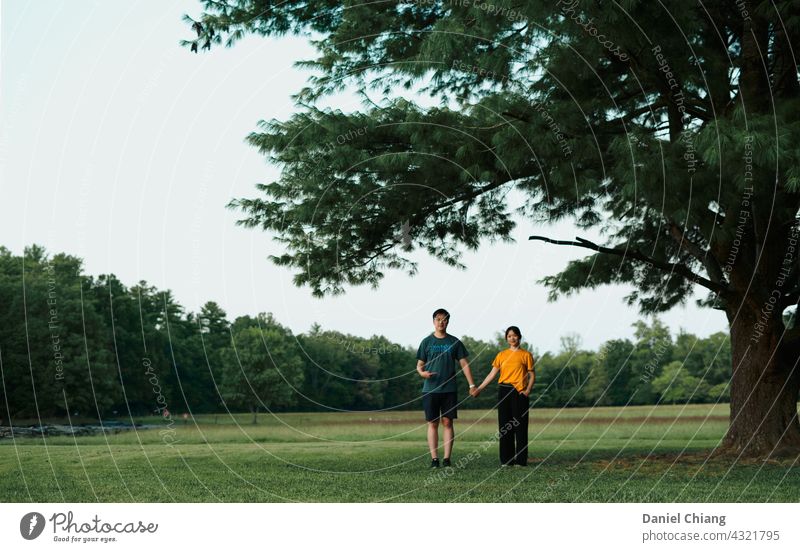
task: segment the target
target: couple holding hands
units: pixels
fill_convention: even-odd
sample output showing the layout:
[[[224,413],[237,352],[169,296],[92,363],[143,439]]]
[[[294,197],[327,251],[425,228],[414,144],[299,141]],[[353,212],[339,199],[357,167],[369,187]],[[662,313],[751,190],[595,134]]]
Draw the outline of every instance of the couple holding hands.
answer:
[[[438,430],[440,422],[444,429],[444,456],[442,466],[451,466],[451,456],[454,439],[454,421],[457,417],[456,366],[460,366],[469,384],[471,397],[477,397],[499,373],[497,402],[501,466],[527,466],[529,396],[535,380],[534,361],[532,354],[520,347],[521,333],[518,327],[510,326],[504,334],[509,347],[499,353],[492,362],[492,369],[480,385],[475,385],[467,358],[469,353],[461,341],[446,332],[451,315],[444,309],[437,309],[433,314],[434,333],[423,339],[417,352],[417,371],[424,380],[423,389],[423,404],[427,425],[427,438],[432,460],[431,468],[440,467],[438,452]]]

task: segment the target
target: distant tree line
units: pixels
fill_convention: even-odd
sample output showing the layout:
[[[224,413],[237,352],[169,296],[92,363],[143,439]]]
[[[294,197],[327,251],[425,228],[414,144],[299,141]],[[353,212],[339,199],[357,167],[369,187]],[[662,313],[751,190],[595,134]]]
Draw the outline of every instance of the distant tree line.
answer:
[[[65,254],[49,256],[41,246],[30,246],[21,257],[0,246],[0,366],[2,379],[0,417],[4,419],[67,416],[107,418],[162,414],[251,411],[255,422],[259,411],[298,411],[419,409],[421,382],[415,371],[415,349],[397,344],[382,336],[360,337],[312,326],[308,333],[295,334],[269,314],[241,316],[231,322],[217,303],[207,301],[197,313],[186,311],[169,292],[141,282],[128,288],[113,275],[90,276],[83,273],[82,259]],[[676,338],[658,319],[636,323],[634,338],[607,341],[596,352],[583,348],[577,335],[562,337],[560,352],[538,354],[533,336],[530,347],[536,358],[535,406],[547,407],[728,401],[731,359],[730,340],[723,331],[702,339],[682,331]],[[462,336],[477,379],[485,376],[496,353],[506,346],[500,333],[490,342]],[[477,399],[464,400],[462,407],[489,408],[495,403],[493,393],[485,393]],[[465,378],[459,378],[460,396],[467,399]],[[420,339],[428,328],[420,327]]]

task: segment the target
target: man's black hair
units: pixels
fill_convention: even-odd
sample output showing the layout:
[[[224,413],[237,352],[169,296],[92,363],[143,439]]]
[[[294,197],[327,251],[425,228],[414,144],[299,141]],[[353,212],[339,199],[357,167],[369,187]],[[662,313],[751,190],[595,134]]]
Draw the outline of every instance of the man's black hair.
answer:
[[[450,313],[446,310],[442,308],[439,308],[433,312],[432,318],[434,319],[439,315],[443,315],[449,320],[450,317]]]

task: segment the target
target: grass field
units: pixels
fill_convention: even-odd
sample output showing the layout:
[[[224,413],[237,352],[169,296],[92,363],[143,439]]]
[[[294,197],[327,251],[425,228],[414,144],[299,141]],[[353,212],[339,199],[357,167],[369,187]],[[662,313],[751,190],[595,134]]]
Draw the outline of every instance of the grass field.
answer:
[[[728,405],[675,406],[577,409],[538,409],[531,413],[529,467],[500,469],[496,441],[496,412],[462,410],[456,425],[457,436],[452,469],[430,470],[423,422],[419,412],[294,414],[260,415],[258,425],[251,425],[250,415],[199,416],[187,423],[176,421],[173,430],[156,418],[138,420],[164,427],[102,436],[1,439],[0,444],[0,499],[4,502],[275,502],[279,501],[328,502],[410,501],[415,502],[796,502],[800,497],[800,461],[786,460],[753,463],[726,459],[708,459],[707,453],[720,441],[728,424]]]

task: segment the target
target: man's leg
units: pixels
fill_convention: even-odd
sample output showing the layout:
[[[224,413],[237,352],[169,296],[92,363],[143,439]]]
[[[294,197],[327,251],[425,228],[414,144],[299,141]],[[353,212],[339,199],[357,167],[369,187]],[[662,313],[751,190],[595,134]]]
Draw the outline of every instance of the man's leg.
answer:
[[[427,438],[432,460],[438,458],[438,432],[439,420],[435,420],[433,421],[429,421],[428,424]]]
[[[453,419],[446,417],[441,418],[444,429],[443,435],[444,443],[444,458],[448,460],[451,456],[453,446],[454,436],[454,428]]]

